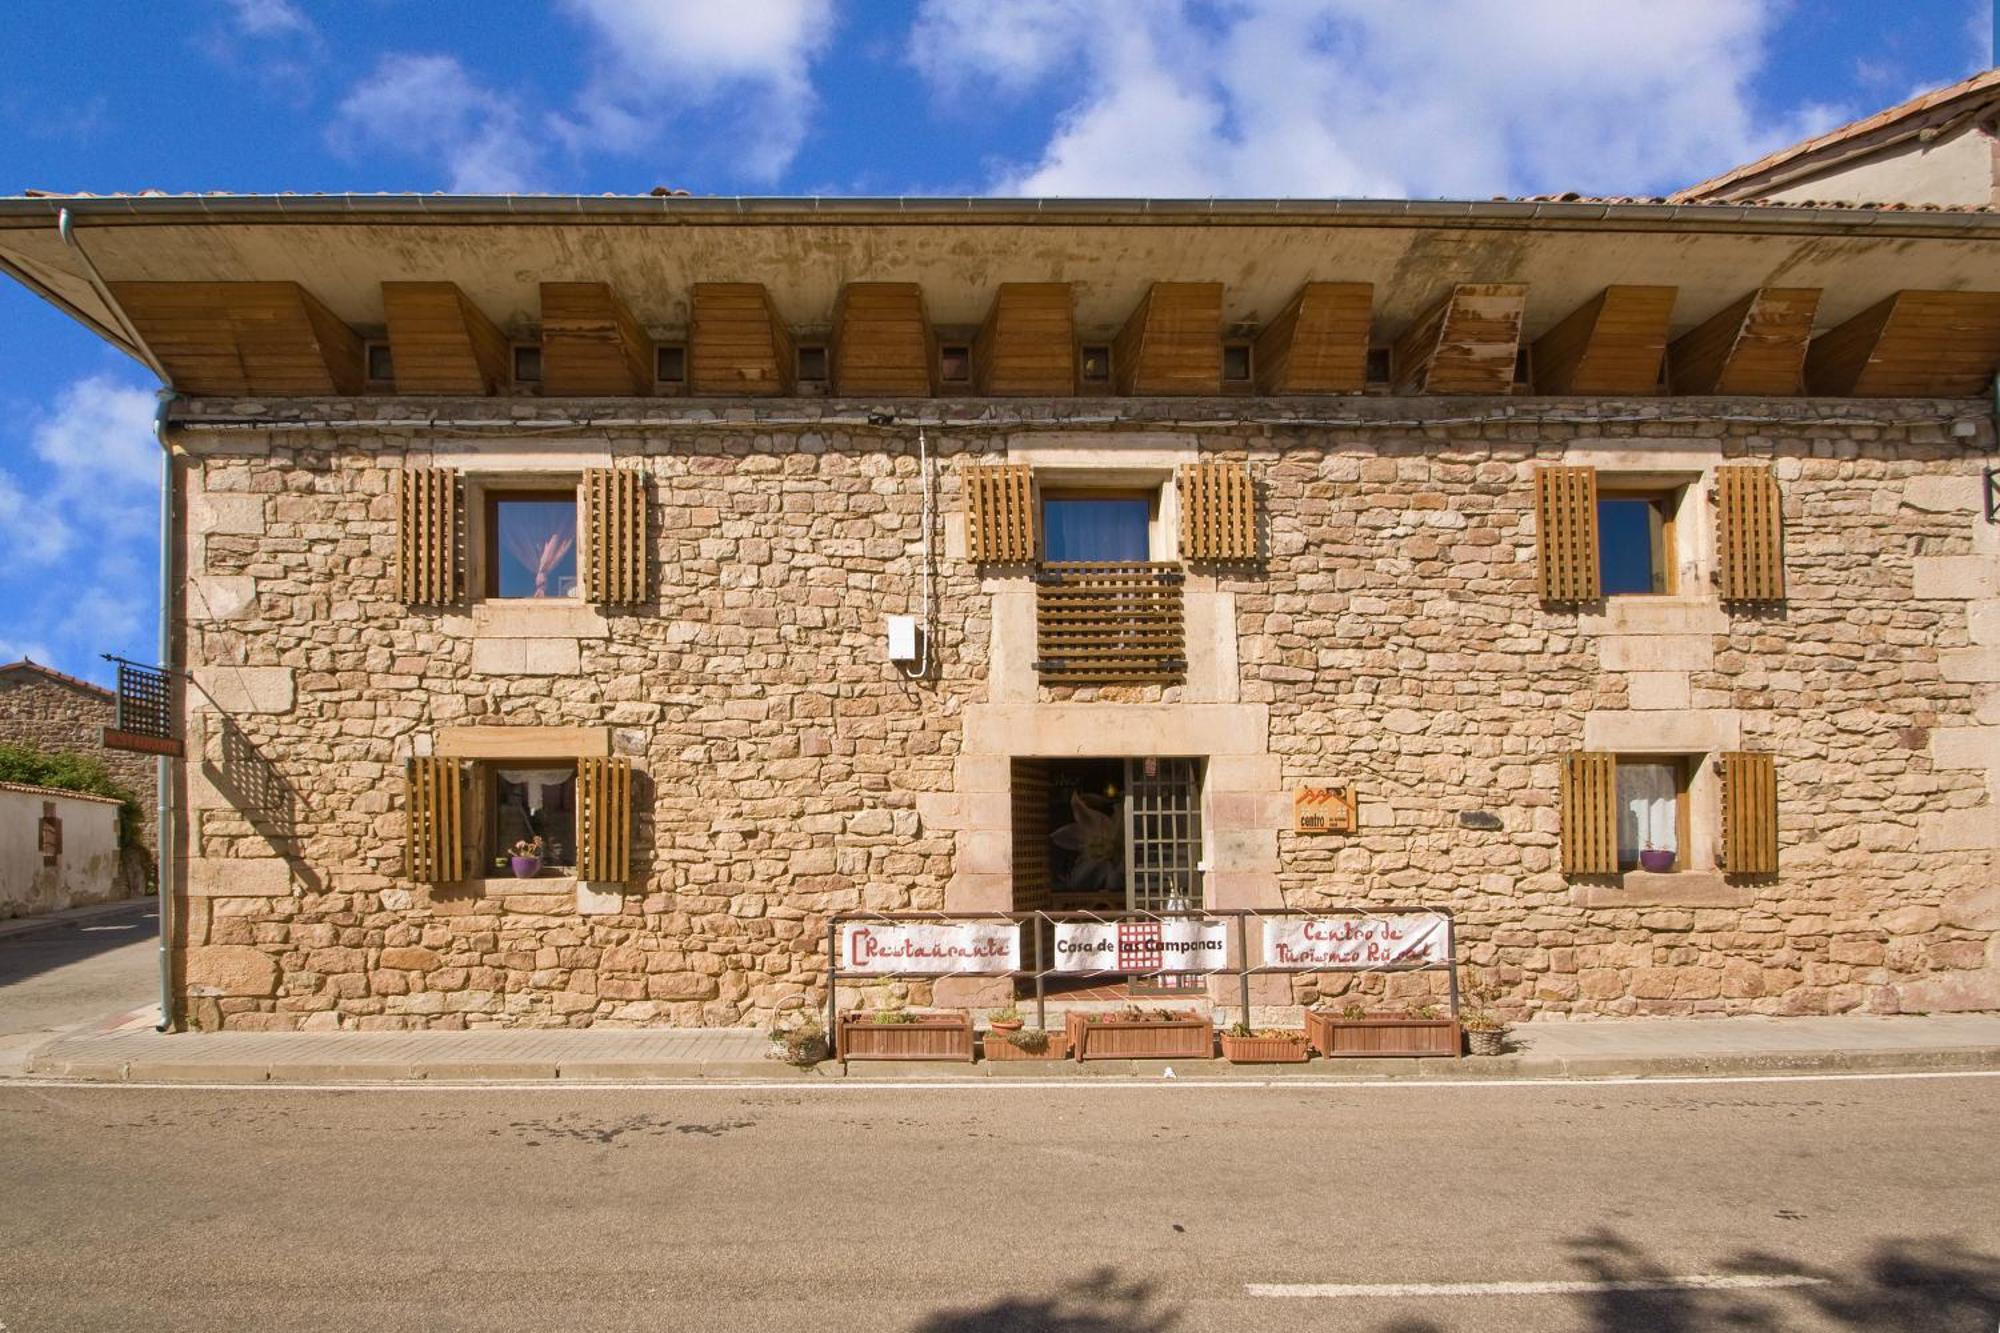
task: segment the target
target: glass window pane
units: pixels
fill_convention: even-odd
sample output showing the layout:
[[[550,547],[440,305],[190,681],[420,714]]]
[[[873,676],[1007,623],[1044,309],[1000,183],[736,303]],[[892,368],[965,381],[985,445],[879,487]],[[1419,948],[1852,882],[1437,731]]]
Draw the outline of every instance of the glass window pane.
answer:
[[[543,840],[540,858],[544,866],[572,867],[575,863],[576,811],[574,768],[525,769],[496,769],[493,784],[494,800],[495,866],[505,865],[515,845],[538,837]]]
[[[1145,561],[1150,559],[1149,534],[1150,505],[1146,499],[1134,497],[1108,498],[1053,498],[1043,501],[1044,558],[1051,561]]]
[[[1659,504],[1649,499],[1617,498],[1598,500],[1601,593],[1605,595],[1664,593],[1665,575],[1662,546],[1663,517]]]
[[[577,579],[576,544],[576,502],[572,499],[503,500],[497,500],[494,510],[493,556],[498,562],[498,596],[509,598],[575,596]]]
[[[1620,863],[1628,866],[1637,864],[1642,848],[1678,853],[1678,793],[1680,785],[1680,766],[1673,763],[1628,762],[1621,759],[1616,768],[1619,823],[1618,834]]]

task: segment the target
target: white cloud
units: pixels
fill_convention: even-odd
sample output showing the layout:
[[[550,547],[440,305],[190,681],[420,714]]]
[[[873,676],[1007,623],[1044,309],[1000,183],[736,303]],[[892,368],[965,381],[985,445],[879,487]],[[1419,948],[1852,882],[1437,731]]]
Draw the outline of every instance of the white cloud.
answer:
[[[815,102],[810,65],[830,39],[834,25],[830,0],[730,0],[729,4],[676,0],[565,0],[565,8],[593,33],[594,67],[572,115],[552,117],[552,127],[577,151],[645,152],[687,127],[674,122],[689,111],[714,111],[718,118],[702,132],[730,153],[734,165],[751,179],[774,180],[790,165],[805,137]]]
[[[317,29],[301,10],[289,0],[226,0],[236,26],[247,36],[258,37],[317,36]]]
[[[0,474],[0,547],[9,558],[0,562],[0,596],[9,605],[11,634],[0,646],[0,661],[25,655],[75,674],[92,674],[100,651],[149,652],[155,597],[159,455],[152,428],[156,397],[150,389],[114,375],[95,374],[71,383],[28,426],[27,445]]]
[[[1031,11],[926,0],[912,33],[910,57],[938,91],[959,101],[1021,92],[1060,80],[1088,90],[1061,114],[1035,160],[1001,168],[991,183],[996,192],[1025,194],[1338,195],[1479,197],[1567,189],[1595,192],[1661,192],[1756,156],[1827,113],[1817,108],[1783,125],[1758,123],[1750,90],[1779,0],[1514,0],[1437,0],[1418,8],[1372,0],[1243,0],[1207,6],[1175,0],[1125,7],[1113,24],[1093,0],[1033,0]]]
[[[539,155],[515,101],[477,82],[453,56],[385,54],[368,77],[357,84],[342,102],[327,135],[332,148],[353,158],[369,148],[416,159],[443,170],[450,191],[464,193],[517,193],[535,188],[540,172]]]

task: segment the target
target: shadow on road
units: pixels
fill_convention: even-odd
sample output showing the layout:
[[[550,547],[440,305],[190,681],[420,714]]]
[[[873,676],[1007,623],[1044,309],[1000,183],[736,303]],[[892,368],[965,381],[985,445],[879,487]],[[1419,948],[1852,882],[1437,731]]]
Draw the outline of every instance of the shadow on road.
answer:
[[[1121,1281],[1115,1270],[1104,1268],[1046,1295],[1009,1296],[977,1308],[937,1312],[911,1327],[910,1333],[1166,1333],[1180,1321],[1178,1312],[1156,1306],[1150,1283]]]
[[[89,959],[136,942],[158,939],[158,911],[149,899],[135,901],[130,910],[91,919],[53,924],[46,928],[0,937],[0,989],[24,981],[53,969]]]

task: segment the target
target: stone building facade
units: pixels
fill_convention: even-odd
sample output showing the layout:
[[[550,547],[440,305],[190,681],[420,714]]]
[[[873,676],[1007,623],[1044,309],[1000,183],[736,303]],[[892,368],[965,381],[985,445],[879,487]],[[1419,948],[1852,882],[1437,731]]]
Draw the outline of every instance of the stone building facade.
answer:
[[[845,909],[1005,910],[1013,906],[1008,763],[1020,755],[1149,753],[1202,759],[1207,903],[1214,907],[1421,903],[1453,907],[1467,958],[1490,969],[1519,1015],[1884,1012],[2000,1004],[2000,894],[1994,882],[2000,544],[1981,513],[1979,453],[1992,426],[1954,401],[1531,404],[1381,400],[1346,405],[1134,404],[1116,428],[1073,426],[1066,403],[958,404],[925,433],[938,493],[935,676],[911,682],[881,656],[882,613],[917,605],[923,548],[919,451],[912,427],[863,425],[840,406],[731,409],[646,408],[649,422],[562,442],[353,428],[370,408],[312,408],[340,429],[204,432],[198,403],[186,415],[192,765],[186,953],[194,1022],[235,1027],[738,1024],[823,983],[825,914]],[[1198,458],[1246,462],[1261,492],[1269,556],[1254,568],[1187,579],[1189,663],[1185,684],[1052,688],[1035,680],[1032,584],[966,560],[964,469],[999,459],[1159,476]],[[624,613],[569,604],[411,611],[395,592],[396,471],[421,463],[488,476],[641,468],[656,516],[657,602]],[[528,729],[631,758],[643,776],[629,885],[483,879],[430,886],[405,877],[404,762]],[[1578,748],[1696,756],[1751,749],[1776,756],[1781,869],[1747,881],[1714,871],[1712,810],[1698,810],[1686,872],[1584,883],[1559,866],[1558,759]],[[1565,611],[1537,599],[1533,469],[1551,462],[1686,479],[1696,491],[1680,552],[1690,593]],[[1718,466],[1749,460],[1773,467],[1783,496],[1788,594],[1781,610],[1735,615],[1708,591],[1703,489]],[[1360,791],[1360,830],[1337,841],[1292,832],[1292,790],[1335,779]],[[535,418],[518,403],[492,412],[496,435]],[[260,812],[244,792],[278,792]]]
[[[84,754],[101,762],[117,782],[134,794],[140,811],[140,840],[147,850],[154,846],[153,832],[156,819],[157,764],[151,757],[104,747],[103,734],[116,720],[116,700],[111,690],[26,660],[0,666],[0,741],[26,744],[47,752]]]

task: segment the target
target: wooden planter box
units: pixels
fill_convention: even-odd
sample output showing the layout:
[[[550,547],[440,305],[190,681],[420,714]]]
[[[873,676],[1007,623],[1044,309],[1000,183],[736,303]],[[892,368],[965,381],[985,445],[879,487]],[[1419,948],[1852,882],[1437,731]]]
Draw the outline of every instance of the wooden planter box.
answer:
[[[1066,1021],[1068,1040],[1078,1061],[1096,1059],[1212,1059],[1214,1054],[1214,1032],[1212,1020],[1190,1012],[1173,1018],[1134,1020],[1105,1015],[1093,1022],[1084,1014],[1070,1013]]]
[[[1324,1057],[1335,1058],[1456,1057],[1462,1052],[1459,1025],[1453,1018],[1419,1019],[1393,1014],[1372,1014],[1360,1019],[1349,1019],[1310,1009],[1306,1012],[1307,1033],[1312,1047]]]
[[[935,1012],[919,1014],[913,1021],[894,1023],[875,1023],[872,1011],[850,1011],[841,1015],[838,1031],[838,1058],[845,1060],[945,1060],[971,1062],[974,1058],[974,1030],[969,1012]]]
[[[1236,1036],[1225,1031],[1219,1036],[1224,1057],[1232,1063],[1303,1063],[1309,1059],[1310,1047],[1305,1033],[1276,1036]]]
[[[984,1035],[982,1046],[985,1059],[989,1061],[1055,1061],[1069,1058],[1070,1041],[1065,1031],[1051,1031],[1047,1033],[1048,1040],[1043,1050],[1036,1052],[1023,1050],[1007,1040],[1005,1033],[990,1031]]]

